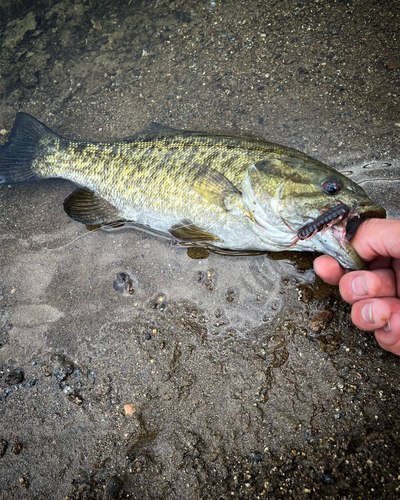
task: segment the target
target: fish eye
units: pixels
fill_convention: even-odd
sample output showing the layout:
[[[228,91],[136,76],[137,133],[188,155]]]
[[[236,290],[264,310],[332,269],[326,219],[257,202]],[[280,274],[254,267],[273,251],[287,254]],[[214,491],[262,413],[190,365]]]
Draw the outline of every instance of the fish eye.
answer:
[[[341,190],[342,186],[339,180],[335,178],[328,178],[324,180],[322,184],[322,188],[324,192],[330,195],[334,195],[338,193]]]

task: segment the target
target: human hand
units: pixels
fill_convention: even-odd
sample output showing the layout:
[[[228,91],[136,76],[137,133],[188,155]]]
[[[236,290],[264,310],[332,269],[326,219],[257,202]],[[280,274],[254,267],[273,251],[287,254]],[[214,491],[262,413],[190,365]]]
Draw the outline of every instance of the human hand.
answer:
[[[339,286],[339,290],[344,300],[352,305],[352,321],[360,329],[374,332],[377,341],[382,348],[400,356],[400,220],[369,219],[361,224],[351,242],[356,251],[369,265],[369,271],[351,271],[343,269],[336,260],[329,256],[325,255],[316,258],[314,262],[314,268],[317,274],[327,283]]]

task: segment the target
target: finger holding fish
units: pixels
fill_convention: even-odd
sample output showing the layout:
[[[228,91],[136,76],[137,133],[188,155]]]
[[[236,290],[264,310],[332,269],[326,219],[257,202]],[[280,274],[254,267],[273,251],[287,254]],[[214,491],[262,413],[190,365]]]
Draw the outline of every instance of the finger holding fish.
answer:
[[[326,255],[318,257],[314,262],[314,267],[317,273],[327,282],[331,284],[339,284],[339,289],[343,299],[352,305],[352,322],[359,328],[366,331],[373,331],[378,342],[382,348],[400,356],[400,225],[398,220],[386,220],[378,221],[371,219],[361,225],[352,242],[356,247],[361,256],[369,261],[369,271],[349,271],[344,269],[335,261],[331,257]]]
[[[395,312],[391,312],[389,320],[383,327],[378,329],[374,331],[375,337],[381,348],[390,352],[397,355],[400,355],[400,300],[397,300],[399,304]]]
[[[373,300],[361,300],[353,305],[351,317],[354,324],[359,328],[366,331],[370,331],[375,333],[375,337],[381,348],[400,356],[400,299],[393,297],[382,299],[378,298]]]

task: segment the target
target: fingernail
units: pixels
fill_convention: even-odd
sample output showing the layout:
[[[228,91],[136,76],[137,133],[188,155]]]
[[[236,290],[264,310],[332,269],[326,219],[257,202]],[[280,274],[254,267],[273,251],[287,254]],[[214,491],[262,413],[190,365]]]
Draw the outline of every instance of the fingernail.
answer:
[[[386,324],[382,327],[385,332],[391,332],[392,330],[390,323],[390,321],[388,321],[387,324]]]
[[[365,305],[362,309],[361,315],[362,315],[363,320],[367,323],[374,323],[372,312],[372,310],[373,302],[370,303]]]
[[[353,279],[352,284],[352,288],[354,293],[359,296],[363,296],[368,295],[368,291],[367,286],[365,279],[364,274],[362,274]]]

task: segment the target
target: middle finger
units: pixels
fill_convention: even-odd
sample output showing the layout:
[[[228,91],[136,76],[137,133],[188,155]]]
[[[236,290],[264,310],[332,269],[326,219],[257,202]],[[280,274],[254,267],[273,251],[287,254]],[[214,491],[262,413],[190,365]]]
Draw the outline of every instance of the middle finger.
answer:
[[[340,292],[344,300],[351,304],[363,299],[375,297],[396,297],[396,284],[395,275],[392,269],[380,269],[373,271],[355,271],[344,275],[341,279],[339,285]]]

